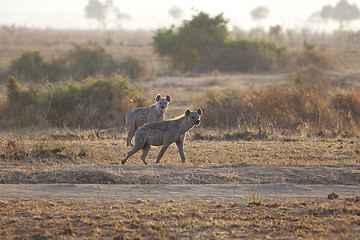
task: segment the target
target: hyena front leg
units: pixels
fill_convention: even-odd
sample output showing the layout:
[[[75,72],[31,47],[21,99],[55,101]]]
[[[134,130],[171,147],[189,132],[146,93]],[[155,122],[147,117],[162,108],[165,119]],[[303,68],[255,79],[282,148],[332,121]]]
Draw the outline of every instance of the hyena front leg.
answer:
[[[178,141],[177,140],[176,144],[178,148],[179,153],[181,158],[181,160],[184,164],[185,160],[185,157],[183,149],[183,143],[184,143],[183,139]]]

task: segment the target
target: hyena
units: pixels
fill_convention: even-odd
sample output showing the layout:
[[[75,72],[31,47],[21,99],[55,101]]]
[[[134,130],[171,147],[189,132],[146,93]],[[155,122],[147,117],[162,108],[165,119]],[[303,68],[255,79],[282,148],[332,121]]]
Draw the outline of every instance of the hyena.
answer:
[[[179,117],[172,120],[168,120],[157,122],[149,123],[143,126],[136,131],[135,138],[135,144],[133,148],[128,152],[126,156],[121,162],[122,164],[126,163],[127,159],[141,149],[143,150],[141,158],[145,165],[148,165],[145,159],[152,145],[153,146],[162,146],[162,147],[157,157],[156,163],[160,163],[159,162],[167,148],[173,143],[175,142],[177,146],[182,162],[185,162],[185,157],[183,147],[186,132],[191,129],[194,125],[198,125],[200,122],[200,118],[202,114],[202,110],[200,108],[195,112],[191,112],[188,108],[185,112],[185,115]]]
[[[168,94],[165,98],[161,98],[160,94],[158,94],[155,99],[157,103],[149,107],[143,108],[136,108],[132,110],[126,115],[127,135],[127,146],[132,145],[131,141],[137,129],[144,125],[145,124],[151,122],[160,121],[164,120],[166,111],[168,106],[171,101],[171,98]]]

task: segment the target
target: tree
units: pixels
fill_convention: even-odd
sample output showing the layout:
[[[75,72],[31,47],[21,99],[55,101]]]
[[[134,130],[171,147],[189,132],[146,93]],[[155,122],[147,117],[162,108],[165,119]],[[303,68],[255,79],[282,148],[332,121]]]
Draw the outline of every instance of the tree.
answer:
[[[347,23],[353,20],[359,19],[360,17],[360,11],[356,4],[352,4],[352,5],[347,2],[347,0],[340,0],[336,5],[335,7],[330,6],[332,5],[327,5],[323,7],[320,13],[320,16],[324,19],[331,19],[335,20],[339,22],[339,28],[343,28],[345,22]]]
[[[210,17],[208,13],[200,12],[189,21],[184,21],[182,26],[179,27],[177,31],[172,27],[169,29],[158,29],[153,39],[153,45],[155,48],[156,52],[162,56],[167,56],[171,57],[173,66],[176,69],[184,71],[207,72],[212,68],[215,60],[222,50],[229,33],[226,27],[227,22],[224,18],[222,13],[214,17]]]
[[[169,9],[169,14],[172,18],[177,19],[181,18],[181,17],[184,13],[184,11],[180,8],[175,5],[173,6]]]
[[[131,19],[129,15],[121,13],[119,9],[119,8],[114,5],[112,0],[108,0],[103,4],[98,0],[88,0],[88,4],[85,8],[85,14],[86,18],[93,19],[94,19],[99,22],[100,26],[101,24],[102,29],[106,29],[107,25],[112,22],[119,26],[119,21],[124,19]]]
[[[261,20],[268,17],[268,16],[270,12],[268,8],[264,6],[259,6],[257,7],[250,12],[250,14],[253,20]]]
[[[184,21],[180,27],[176,28],[173,26],[169,28],[158,29],[153,37],[152,45],[154,46],[156,52],[161,56],[168,57],[172,64],[173,68],[184,72],[207,73],[214,70],[226,71],[227,72],[250,71],[256,70],[257,71],[269,70],[281,64],[286,54],[286,49],[278,46],[273,43],[268,43],[264,41],[252,41],[239,39],[232,41],[229,37],[229,33],[226,26],[227,20],[220,14],[214,17],[210,17],[207,13],[201,12],[189,21]]]

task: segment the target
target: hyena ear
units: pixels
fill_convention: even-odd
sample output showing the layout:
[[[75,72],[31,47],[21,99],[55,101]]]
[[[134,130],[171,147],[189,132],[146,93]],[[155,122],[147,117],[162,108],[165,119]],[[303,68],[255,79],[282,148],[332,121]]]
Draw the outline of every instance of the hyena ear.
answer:
[[[187,117],[188,115],[189,117],[190,111],[188,108],[185,112],[185,116]]]
[[[158,94],[155,99],[156,101],[157,103],[161,97],[160,94]]]
[[[201,117],[202,113],[202,109],[200,108],[198,108],[197,112]]]
[[[166,98],[168,102],[171,102],[171,98],[168,94],[166,97]]]

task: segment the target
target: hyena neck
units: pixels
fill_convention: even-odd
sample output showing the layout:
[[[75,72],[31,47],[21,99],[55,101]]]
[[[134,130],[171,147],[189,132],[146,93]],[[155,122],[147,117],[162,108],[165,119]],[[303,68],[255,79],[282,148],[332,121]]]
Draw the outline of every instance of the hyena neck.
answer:
[[[178,120],[180,120],[180,124],[179,128],[180,132],[184,133],[186,132],[193,127],[193,124],[189,123],[186,118],[187,117],[183,117]]]

